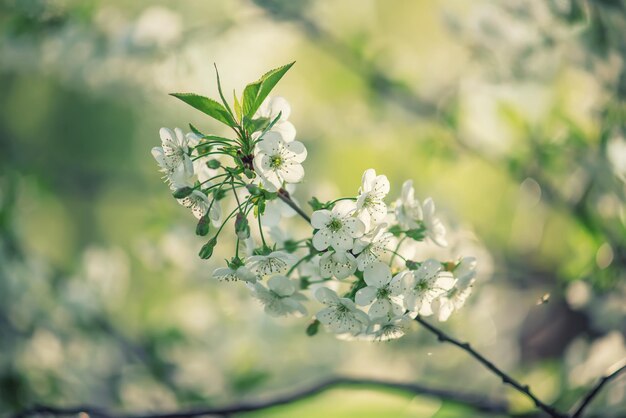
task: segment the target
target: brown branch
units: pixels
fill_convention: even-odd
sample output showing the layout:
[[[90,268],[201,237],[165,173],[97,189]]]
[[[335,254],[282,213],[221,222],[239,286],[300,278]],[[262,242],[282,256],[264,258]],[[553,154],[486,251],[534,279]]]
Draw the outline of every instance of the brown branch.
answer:
[[[537,407],[553,417],[562,418],[568,417],[551,406],[543,402],[539,399],[533,393],[528,385],[523,385],[502,370],[471,347],[469,343],[460,341],[450,336],[429,323],[419,316],[414,319],[428,330],[437,336],[438,340],[442,342],[447,342],[458,347],[473,357],[501,379],[503,383],[511,386],[532,400]]]
[[[295,211],[299,215],[310,224],[311,220],[309,216],[292,200],[289,194],[286,190],[281,188],[278,192],[278,197]]]
[[[99,408],[88,406],[61,408],[46,406],[37,406],[15,414],[13,418],[24,418],[44,414],[54,416],[65,416],[85,413],[96,418],[112,418],[116,417],[133,418],[192,418],[204,416],[219,416],[223,417],[235,414],[262,410],[295,402],[318,394],[336,386],[349,386],[362,388],[375,387],[402,391],[414,394],[434,397],[471,407],[478,411],[489,414],[505,414],[508,409],[506,401],[491,399],[475,394],[431,388],[416,384],[363,378],[335,377],[323,381],[305,389],[263,401],[237,403],[232,405],[221,407],[205,407],[166,413],[133,414],[127,415],[111,413]]]
[[[611,373],[607,375],[602,377],[580,402],[579,406],[575,407],[571,414],[572,418],[577,418],[581,417],[585,409],[597,395],[606,384],[613,379],[626,370],[626,361],[623,365]]]

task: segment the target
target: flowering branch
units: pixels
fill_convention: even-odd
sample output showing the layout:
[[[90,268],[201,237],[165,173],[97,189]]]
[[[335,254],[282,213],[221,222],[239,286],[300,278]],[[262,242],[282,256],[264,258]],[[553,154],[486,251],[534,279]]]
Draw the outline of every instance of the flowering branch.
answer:
[[[277,406],[293,403],[313,396],[335,387],[346,386],[362,388],[375,387],[403,391],[409,393],[434,397],[471,407],[477,411],[492,414],[502,414],[507,412],[507,405],[505,401],[490,399],[483,396],[469,393],[430,388],[417,384],[363,378],[335,377],[323,381],[304,389],[263,401],[237,403],[221,407],[204,407],[167,413],[137,414],[121,415],[127,418],[192,418],[204,416],[221,416],[225,417],[234,414],[263,410]],[[100,408],[85,405],[76,407],[60,408],[40,405],[17,413],[13,418],[24,418],[44,414],[54,416],[74,415],[82,413],[86,413],[95,418],[109,418],[120,416]]]
[[[437,336],[438,340],[442,342],[447,342],[460,348],[474,358],[488,369],[501,378],[503,383],[511,386],[531,399],[537,407],[553,417],[562,418],[569,416],[560,412],[551,406],[543,402],[534,395],[528,385],[523,385],[502,370],[471,347],[469,343],[460,341],[450,336],[426,321],[418,315],[415,320],[428,330]]]
[[[590,404],[593,399],[601,390],[605,385],[615,378],[620,374],[626,371],[626,361],[623,365],[611,373],[607,375],[602,377],[597,383],[587,394],[576,408],[574,408],[574,412],[571,413],[572,418],[577,418],[581,417],[586,407]]]

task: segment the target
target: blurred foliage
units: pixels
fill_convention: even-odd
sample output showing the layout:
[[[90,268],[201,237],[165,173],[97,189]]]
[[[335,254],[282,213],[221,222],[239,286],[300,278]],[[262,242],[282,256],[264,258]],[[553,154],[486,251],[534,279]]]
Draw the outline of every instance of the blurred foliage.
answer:
[[[194,236],[192,219],[168,197],[149,153],[160,127],[193,123],[207,132],[216,126],[166,95],[173,91],[204,91],[216,96],[211,63],[218,62],[225,86],[241,86],[265,69],[296,59],[297,64],[277,90],[291,101],[299,139],[308,146],[307,179],[296,195],[303,201],[312,193],[326,200],[337,192],[355,193],[362,170],[371,167],[388,175],[393,185],[412,177],[421,198],[433,194],[459,243],[448,255],[476,255],[483,275],[469,307],[447,326],[528,383],[545,399],[566,407],[614,362],[626,356],[626,62],[626,2],[617,0],[406,2],[398,0],[185,2],[33,0],[1,0],[0,5],[0,261],[0,409],[12,411],[34,403],[99,405],[127,411],[163,410],[199,404],[210,405],[283,390],[335,373],[360,374],[463,389],[470,380],[487,394],[506,395],[520,413],[533,408],[452,348],[441,347],[418,330],[403,340],[386,344],[338,342],[328,335],[305,336],[306,321],[268,319],[242,288],[215,285],[208,279],[215,265],[195,258],[201,242]],[[335,390],[301,403],[264,412],[257,416],[382,416],[469,416],[469,411],[431,399]],[[593,406],[600,416],[619,416],[626,411],[625,379],[614,382]]]

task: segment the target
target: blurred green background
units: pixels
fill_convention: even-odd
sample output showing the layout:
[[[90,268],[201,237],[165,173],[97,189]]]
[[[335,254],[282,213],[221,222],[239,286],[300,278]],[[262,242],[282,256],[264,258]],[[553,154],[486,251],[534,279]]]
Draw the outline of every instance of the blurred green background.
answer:
[[[217,124],[166,94],[184,90],[217,97],[212,63],[219,65],[224,87],[239,91],[265,71],[294,60],[298,62],[275,90],[290,101],[298,138],[308,147],[307,176],[295,196],[305,202],[312,193],[325,200],[356,193],[363,170],[372,167],[390,178],[394,199],[404,179],[413,178],[419,198],[433,196],[450,232],[448,256],[473,255],[479,259],[479,280],[469,304],[443,326],[533,387],[542,399],[566,408],[609,367],[626,356],[626,2],[618,0],[476,1],[327,0],[141,1],[0,0],[0,411],[12,412],[37,403],[56,405],[90,404],[128,412],[164,411],[267,397],[337,374],[399,380],[505,398],[519,414],[532,410],[532,405],[453,347],[442,346],[418,327],[405,338],[390,343],[344,342],[322,332],[313,338],[305,336],[306,319],[270,319],[243,287],[219,285],[209,277],[227,250],[205,263],[195,256],[203,241],[194,235],[194,218],[170,197],[150,153],[161,126],[186,128],[189,121],[204,131],[224,133]],[[443,400],[392,392],[343,388],[298,403],[250,415],[261,417],[463,417],[483,415]],[[594,413],[605,417],[626,415],[626,378],[616,380],[592,405]]]

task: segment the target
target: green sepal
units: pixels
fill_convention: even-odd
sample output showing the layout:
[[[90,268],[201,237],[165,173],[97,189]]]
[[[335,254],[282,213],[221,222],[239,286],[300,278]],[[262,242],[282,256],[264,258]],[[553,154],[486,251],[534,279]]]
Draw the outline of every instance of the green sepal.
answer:
[[[286,240],[284,243],[284,248],[286,252],[290,253],[294,253],[298,248],[298,243],[292,240]]]
[[[235,270],[236,270],[244,265],[244,262],[238,257],[234,257],[229,261],[227,261],[227,265],[230,269]]]
[[[182,199],[188,196],[192,193],[194,189],[190,187],[183,187],[178,189],[177,189],[171,194],[177,199]]]
[[[316,319],[311,321],[311,323],[307,326],[306,331],[306,335],[311,337],[317,334],[319,329],[320,324],[319,320]]]
[[[421,265],[421,263],[410,260],[406,260],[405,265],[406,263],[406,267],[410,270],[417,270]]]
[[[327,208],[327,203],[320,202],[318,198],[314,196],[307,202],[311,207],[313,211],[321,210]]]
[[[416,241],[423,241],[425,237],[425,229],[423,228],[414,228],[416,229],[411,229],[405,232],[406,235]]]
[[[212,169],[216,169],[220,167],[221,165],[220,161],[215,159],[208,160],[206,164],[208,168]]]
[[[388,232],[395,236],[395,237],[399,237],[404,231],[403,230],[399,225],[394,225],[389,228],[388,227]]]
[[[173,96],[217,120],[231,127],[235,127],[237,124],[229,112],[223,105],[212,99],[199,95],[191,93],[172,93],[169,95]]]

